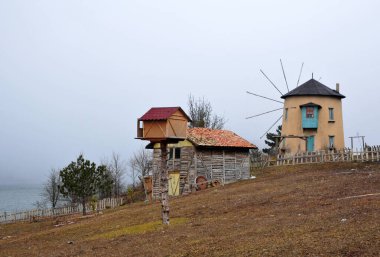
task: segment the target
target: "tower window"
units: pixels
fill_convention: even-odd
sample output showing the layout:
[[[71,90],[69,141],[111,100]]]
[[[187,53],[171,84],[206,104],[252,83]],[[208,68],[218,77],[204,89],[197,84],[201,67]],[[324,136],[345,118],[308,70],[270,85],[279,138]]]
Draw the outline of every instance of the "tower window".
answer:
[[[334,148],[334,138],[336,137],[332,136],[329,136],[329,148]]]
[[[285,108],[285,122],[288,118],[288,108]]]
[[[314,118],[314,108],[312,107],[307,107],[306,110],[306,118]]]
[[[332,121],[334,120],[334,108],[329,108],[329,120]]]

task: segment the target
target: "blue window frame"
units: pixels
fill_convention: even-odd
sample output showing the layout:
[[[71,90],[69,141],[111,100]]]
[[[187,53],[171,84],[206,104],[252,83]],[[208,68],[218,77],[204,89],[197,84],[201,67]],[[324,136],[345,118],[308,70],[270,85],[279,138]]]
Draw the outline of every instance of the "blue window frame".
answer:
[[[305,106],[301,108],[302,114],[302,127],[308,129],[308,128],[313,129],[319,128],[318,127],[318,107],[314,106]]]

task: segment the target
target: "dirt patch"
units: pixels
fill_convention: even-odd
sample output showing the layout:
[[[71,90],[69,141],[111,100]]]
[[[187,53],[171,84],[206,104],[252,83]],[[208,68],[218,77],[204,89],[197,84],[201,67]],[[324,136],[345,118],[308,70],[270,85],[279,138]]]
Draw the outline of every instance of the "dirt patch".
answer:
[[[139,203],[121,207],[114,210],[107,210],[104,214],[86,219],[72,218],[68,217],[63,226],[56,227],[53,220],[31,223],[23,223],[0,225],[0,256],[199,256],[380,256],[380,195],[376,195],[380,189],[380,165],[363,163],[339,164],[332,164],[292,166],[260,170],[257,178],[207,190],[171,200],[171,225],[167,227],[160,226],[160,203],[149,204]]]

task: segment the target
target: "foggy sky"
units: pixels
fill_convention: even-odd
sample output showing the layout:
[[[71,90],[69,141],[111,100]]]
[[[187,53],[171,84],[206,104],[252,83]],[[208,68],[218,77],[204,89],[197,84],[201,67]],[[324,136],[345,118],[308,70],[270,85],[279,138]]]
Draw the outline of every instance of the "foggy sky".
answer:
[[[147,143],[136,140],[136,120],[152,106],[181,106],[187,111],[187,98],[190,93],[196,97],[204,97],[211,102],[215,113],[223,115],[228,119],[226,127],[262,148],[265,140],[259,138],[280,115],[281,111],[246,121],[245,117],[281,107],[281,105],[246,94],[246,90],[279,99],[280,95],[266,80],[258,70],[263,69],[285,94],[286,90],[279,59],[282,58],[290,87],[295,88],[301,63],[305,63],[300,83],[310,80],[312,72],[315,79],[332,88],[339,82],[342,92],[347,98],[343,100],[343,109],[346,146],[350,144],[347,136],[364,135],[369,145],[380,144],[378,133],[379,115],[376,111],[380,89],[377,82],[380,69],[379,55],[380,5],[377,1],[206,1],[104,1],[0,0],[0,184],[24,181],[38,183],[45,180],[50,168],[61,169],[83,152],[88,159],[97,162],[117,151],[125,159]]]

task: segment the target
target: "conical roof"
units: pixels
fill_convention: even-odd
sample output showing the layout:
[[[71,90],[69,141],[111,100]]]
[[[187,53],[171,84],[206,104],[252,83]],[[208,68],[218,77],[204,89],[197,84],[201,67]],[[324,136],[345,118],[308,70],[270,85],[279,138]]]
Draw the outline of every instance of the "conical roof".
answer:
[[[346,97],[335,90],[333,90],[319,82],[314,79],[310,79],[310,80],[299,86],[287,93],[280,97],[284,99],[291,96],[327,96],[339,98],[341,99]]]

